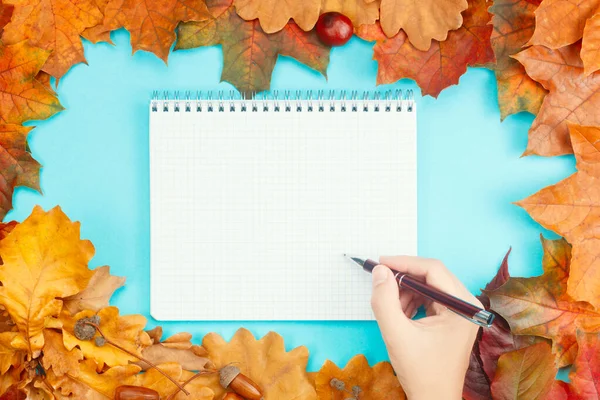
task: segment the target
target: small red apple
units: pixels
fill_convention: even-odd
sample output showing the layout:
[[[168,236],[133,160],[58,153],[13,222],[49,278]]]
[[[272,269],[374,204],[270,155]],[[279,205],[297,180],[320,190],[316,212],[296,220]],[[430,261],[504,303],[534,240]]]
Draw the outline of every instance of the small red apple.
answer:
[[[329,12],[321,15],[316,24],[316,31],[317,35],[323,44],[330,46],[340,46],[345,44],[353,36],[353,26],[351,20],[346,16],[337,12]]]

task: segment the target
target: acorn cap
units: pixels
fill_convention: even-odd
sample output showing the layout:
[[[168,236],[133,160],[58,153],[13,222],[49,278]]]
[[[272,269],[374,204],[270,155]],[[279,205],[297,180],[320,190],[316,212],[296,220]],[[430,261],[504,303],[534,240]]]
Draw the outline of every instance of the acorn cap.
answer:
[[[219,373],[220,381],[220,385],[224,388],[228,388],[230,384],[240,373],[240,369],[233,365],[228,365],[220,369]]]

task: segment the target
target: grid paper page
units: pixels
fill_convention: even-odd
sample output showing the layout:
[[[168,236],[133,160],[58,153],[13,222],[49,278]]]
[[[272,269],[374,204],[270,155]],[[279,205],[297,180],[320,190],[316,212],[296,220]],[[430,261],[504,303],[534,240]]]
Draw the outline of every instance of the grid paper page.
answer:
[[[362,100],[356,110],[341,111],[339,101],[334,101],[336,111],[330,110],[331,102],[323,101],[323,111],[308,111],[305,103],[300,111],[293,100],[289,109],[263,111],[263,102],[259,100],[257,110],[241,111],[239,102],[227,101],[220,112],[215,100],[213,112],[207,111],[207,102],[199,102],[203,111],[196,111],[196,101],[190,111],[174,112],[174,101],[159,101],[158,109],[150,112],[151,299],[151,315],[158,320],[357,320],[374,319],[370,307],[371,276],[343,257],[344,253],[377,259],[379,255],[417,254],[416,111],[374,110],[375,102],[364,112]]]

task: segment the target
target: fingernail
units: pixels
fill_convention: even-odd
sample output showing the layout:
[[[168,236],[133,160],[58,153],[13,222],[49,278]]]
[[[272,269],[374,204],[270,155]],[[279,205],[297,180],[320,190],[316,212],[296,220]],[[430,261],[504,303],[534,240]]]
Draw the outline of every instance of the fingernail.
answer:
[[[372,275],[372,279],[373,287],[375,287],[381,284],[386,281],[390,272],[388,268],[382,265],[377,265],[373,270]]]

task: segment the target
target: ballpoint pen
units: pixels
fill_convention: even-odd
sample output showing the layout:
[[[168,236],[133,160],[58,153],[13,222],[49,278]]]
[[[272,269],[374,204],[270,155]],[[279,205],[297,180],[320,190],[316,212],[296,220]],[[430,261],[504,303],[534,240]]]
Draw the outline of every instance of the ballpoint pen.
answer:
[[[421,295],[430,300],[440,304],[459,315],[476,324],[485,327],[490,327],[495,317],[493,313],[465,301],[449,294],[441,291],[419,280],[408,274],[392,270],[400,288],[405,288]],[[360,266],[366,271],[370,273],[379,263],[369,259],[364,259],[344,254],[344,256]]]

